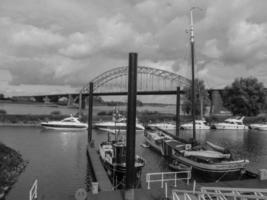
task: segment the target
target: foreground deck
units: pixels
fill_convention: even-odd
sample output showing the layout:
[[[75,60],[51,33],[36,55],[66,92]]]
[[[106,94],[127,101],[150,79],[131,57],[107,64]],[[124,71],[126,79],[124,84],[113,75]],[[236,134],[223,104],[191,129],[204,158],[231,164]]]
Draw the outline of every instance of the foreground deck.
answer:
[[[142,189],[120,190],[114,191],[113,187],[99,158],[99,156],[95,148],[89,145],[87,150],[89,159],[91,163],[95,176],[96,180],[99,185],[99,193],[95,194],[89,193],[87,199],[94,200],[132,200],[159,200],[168,198],[176,200],[177,199],[183,200],[185,192],[186,190],[192,196],[191,200],[197,199],[196,196],[192,195],[194,189],[199,193],[202,187],[225,188],[249,188],[250,190],[254,190],[263,189],[267,190],[267,180],[259,180],[259,178],[254,178],[242,180],[228,181],[224,181],[209,183],[195,183],[191,180],[189,184],[186,183],[186,181],[178,181],[175,187],[174,181],[164,181],[164,186],[159,182],[154,183],[150,183],[150,186],[144,184]],[[177,190],[181,191],[177,193],[178,197],[173,196],[172,191]],[[249,169],[249,173],[254,174],[258,171]],[[263,198],[267,200],[267,196]]]

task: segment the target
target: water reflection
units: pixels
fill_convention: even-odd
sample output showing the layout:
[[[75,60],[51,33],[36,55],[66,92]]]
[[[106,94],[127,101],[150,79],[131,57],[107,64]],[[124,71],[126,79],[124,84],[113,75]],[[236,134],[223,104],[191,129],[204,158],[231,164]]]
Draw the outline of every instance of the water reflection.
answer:
[[[77,132],[55,131],[51,130],[47,131],[37,128],[0,127],[0,135],[1,141],[15,149],[19,150],[25,159],[29,160],[29,164],[8,196],[7,200],[20,199],[28,199],[28,190],[36,177],[38,178],[40,186],[39,194],[41,199],[45,200],[62,199],[74,199],[74,193],[79,188],[85,188],[89,189],[92,178],[92,173],[89,168],[86,155],[87,135],[86,131]],[[197,140],[203,143],[207,140],[219,145],[229,148],[235,155],[248,158],[251,161],[250,166],[257,168],[266,168],[267,164],[267,133],[255,131],[235,131],[203,130],[197,132]],[[145,185],[145,174],[150,172],[169,171],[167,164],[163,158],[157,153],[148,148],[144,148],[140,146],[144,141],[143,132],[136,132],[136,153],[143,157],[146,161],[146,165],[143,169],[142,181],[142,185]],[[108,135],[104,132],[100,132],[93,130],[93,138],[97,147],[100,142],[107,139]],[[181,137],[188,139],[192,137],[192,131],[181,131]]]

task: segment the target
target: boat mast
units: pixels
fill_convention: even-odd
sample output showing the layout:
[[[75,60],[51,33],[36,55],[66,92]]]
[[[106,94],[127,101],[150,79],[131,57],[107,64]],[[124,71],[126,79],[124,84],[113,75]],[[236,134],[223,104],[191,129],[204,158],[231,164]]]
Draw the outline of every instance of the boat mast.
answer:
[[[191,100],[192,106],[192,112],[193,130],[193,142],[197,141],[196,140],[196,136],[195,119],[195,83],[194,66],[194,35],[193,18],[193,10],[197,7],[192,7],[190,10],[190,39],[191,53],[191,57],[192,75],[192,90],[191,88],[192,94]]]

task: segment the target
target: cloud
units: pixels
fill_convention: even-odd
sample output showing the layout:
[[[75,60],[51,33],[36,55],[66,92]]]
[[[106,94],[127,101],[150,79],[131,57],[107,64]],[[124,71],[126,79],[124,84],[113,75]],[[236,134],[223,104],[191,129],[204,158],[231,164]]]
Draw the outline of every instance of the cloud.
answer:
[[[196,76],[202,77],[207,84],[213,87],[223,87],[238,75],[247,76],[256,76],[267,85],[265,65],[267,61],[267,25],[266,20],[267,14],[265,10],[267,4],[265,0],[254,1],[250,0],[235,0],[228,2],[221,0],[201,0],[197,1],[179,0],[168,0],[164,1],[142,0],[129,1],[117,0],[106,1],[80,0],[75,1],[69,0],[49,0],[45,1],[25,0],[2,0],[0,7],[0,70],[8,71],[10,78],[4,82],[9,85],[51,85],[79,87],[83,85],[96,76],[115,67],[126,66],[128,62],[128,52],[138,52],[139,62],[150,66],[172,71],[190,78],[190,54],[189,37],[185,30],[189,28],[189,10],[192,5],[201,7],[202,11],[194,9],[195,35]]]
[[[212,39],[205,42],[205,43],[202,51],[204,55],[208,56],[206,57],[215,58],[219,58],[222,54],[222,53],[218,48],[218,44],[216,43],[218,43],[216,39]]]
[[[33,26],[28,26],[28,25],[24,27],[21,28],[23,29],[18,32],[14,33],[11,37],[11,42],[16,46],[31,46],[35,47],[52,46],[60,44],[64,41],[64,37],[61,36],[61,35],[51,32],[53,31],[38,28]]]

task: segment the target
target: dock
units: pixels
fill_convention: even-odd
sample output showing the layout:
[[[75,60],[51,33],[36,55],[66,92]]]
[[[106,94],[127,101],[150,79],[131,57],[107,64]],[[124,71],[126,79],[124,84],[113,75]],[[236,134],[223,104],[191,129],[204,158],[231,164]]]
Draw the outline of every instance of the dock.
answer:
[[[96,179],[96,182],[98,182],[99,190],[102,191],[113,191],[113,186],[100,160],[98,153],[93,145],[88,145],[87,149],[88,157]]]

